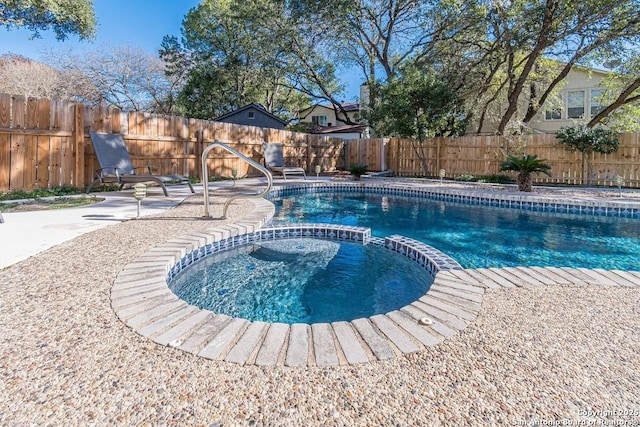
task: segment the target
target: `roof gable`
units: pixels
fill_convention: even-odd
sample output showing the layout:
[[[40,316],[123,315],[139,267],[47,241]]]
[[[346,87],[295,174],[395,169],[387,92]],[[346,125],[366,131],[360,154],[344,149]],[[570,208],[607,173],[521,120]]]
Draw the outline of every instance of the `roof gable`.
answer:
[[[221,121],[230,117],[235,116],[243,112],[248,110],[252,110],[259,113],[267,116],[285,125],[287,124],[287,122],[267,111],[262,105],[255,103],[251,103],[242,107],[230,112],[213,119],[213,121]]]

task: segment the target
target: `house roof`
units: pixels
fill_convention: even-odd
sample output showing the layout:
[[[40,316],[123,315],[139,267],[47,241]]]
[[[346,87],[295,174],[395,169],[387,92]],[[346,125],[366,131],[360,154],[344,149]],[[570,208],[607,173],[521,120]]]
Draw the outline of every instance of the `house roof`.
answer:
[[[246,110],[253,109],[257,110],[261,113],[270,117],[280,122],[284,125],[288,125],[286,121],[269,112],[261,105],[257,103],[251,103],[244,106],[225,114],[213,119],[213,121],[220,121],[225,119],[236,115]]]

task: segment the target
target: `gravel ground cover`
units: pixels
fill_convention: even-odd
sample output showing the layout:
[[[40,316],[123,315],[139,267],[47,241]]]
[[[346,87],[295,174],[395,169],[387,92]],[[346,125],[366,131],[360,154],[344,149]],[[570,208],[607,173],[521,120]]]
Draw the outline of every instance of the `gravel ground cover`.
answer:
[[[116,318],[109,304],[109,289],[118,272],[132,259],[158,244],[191,231],[205,230],[224,221],[201,221],[202,197],[194,196],[177,208],[155,216],[117,224],[84,235],[1,271],[0,281],[0,425],[195,425],[199,426],[384,425],[579,425],[591,420],[596,425],[640,425],[640,287],[548,286],[487,290],[479,317],[461,333],[424,352],[364,365],[332,368],[264,368],[211,361],[168,347],[159,346],[133,332]],[[231,205],[230,218],[238,218],[253,207],[248,201]],[[220,200],[214,199],[214,216],[220,215]]]

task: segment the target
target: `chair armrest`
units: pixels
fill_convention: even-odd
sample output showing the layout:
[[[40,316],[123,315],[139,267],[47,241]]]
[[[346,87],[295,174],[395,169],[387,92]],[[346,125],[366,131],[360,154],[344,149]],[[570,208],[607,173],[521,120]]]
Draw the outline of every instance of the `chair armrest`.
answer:
[[[149,165],[145,166],[137,167],[134,167],[134,171],[140,169],[146,169],[148,174],[148,175],[152,175],[152,167]]]
[[[116,175],[116,177],[120,177],[120,174],[117,167],[105,167],[97,169],[96,170],[96,176],[102,178],[106,175]]]

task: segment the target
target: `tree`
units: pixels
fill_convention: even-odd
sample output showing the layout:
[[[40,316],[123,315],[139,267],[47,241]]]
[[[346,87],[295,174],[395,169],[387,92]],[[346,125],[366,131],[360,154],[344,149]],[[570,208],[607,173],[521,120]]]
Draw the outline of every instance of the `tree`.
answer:
[[[461,106],[456,94],[431,71],[410,66],[404,66],[400,74],[385,84],[378,84],[372,88],[375,92],[374,100],[366,111],[365,117],[377,135],[388,137],[414,138],[413,149],[421,160],[424,173],[429,174],[429,168],[424,151],[424,143],[427,138],[438,136],[454,136],[463,134],[466,124],[461,111]]]
[[[93,86],[88,82],[84,76],[78,76],[77,74],[61,70],[51,65],[29,59],[19,55],[11,54],[0,55],[0,92],[31,97],[78,102],[85,102],[92,99],[99,103],[99,98]]]
[[[291,22],[283,3],[264,0],[249,2],[218,0],[205,0],[199,6],[190,10],[184,19],[181,43],[174,37],[165,37],[160,54],[167,63],[170,75],[182,75],[186,83],[179,97],[179,102],[188,115],[203,118],[211,118],[238,108],[252,102],[260,103],[269,111],[275,114],[285,115],[309,102],[298,89],[300,83],[291,78],[296,67],[295,45],[291,40]]]
[[[37,62],[19,55],[10,54],[0,55],[0,92],[15,95],[21,95],[25,97],[31,97],[68,100],[68,94],[65,90],[65,83],[59,71],[45,64]]]
[[[520,156],[510,155],[505,162],[502,163],[500,171],[514,171],[518,173],[516,178],[519,191],[528,192],[532,192],[532,179],[531,174],[534,173],[538,174],[541,173],[551,176],[550,171],[551,167],[544,162],[547,160],[539,159],[538,160],[537,155],[526,155]]]
[[[56,50],[47,54],[48,61],[53,64],[75,83],[78,91],[75,96],[91,104],[105,103],[109,106],[128,111],[145,111],[164,114],[176,113],[174,104],[179,82],[169,79],[165,73],[165,64],[157,57],[146,52],[140,48],[127,45],[119,46],[103,46],[93,51],[87,51],[80,54],[69,51]]]
[[[460,6],[459,2],[432,0],[426,1],[404,0],[333,0],[329,2],[318,2],[314,0],[297,0],[290,3],[295,15],[304,17],[307,22],[322,22],[321,34],[324,42],[314,44],[324,46],[324,54],[338,67],[354,66],[359,68],[364,82],[373,87],[379,83],[385,84],[395,77],[404,66],[431,64],[436,64],[433,53],[440,41],[448,39],[470,23],[476,22],[476,18],[466,21],[467,15],[461,13],[468,5]],[[334,106],[337,117],[347,117],[334,98],[326,97]],[[370,90],[370,101],[375,103],[376,90]]]
[[[478,86],[482,88],[492,87],[495,96],[490,96],[483,112],[496,107],[505,96],[507,103],[501,113],[498,125],[498,133],[503,134],[508,125],[518,114],[522,114],[520,122],[529,123],[565,78],[573,66],[587,63],[597,58],[609,58],[626,48],[638,52],[638,34],[640,27],[640,3],[636,0],[591,0],[580,2],[573,2],[553,0],[516,0],[508,2],[492,2],[488,8],[484,21],[486,25],[484,33],[464,33],[457,42],[470,60],[485,57],[486,61],[479,65],[488,71],[482,73],[488,80]],[[519,106],[525,100],[527,107],[523,113],[519,113]],[[556,67],[549,67],[547,59],[556,59]],[[476,46],[471,52],[467,51],[470,46]]]
[[[91,0],[5,0],[0,5],[0,24],[8,28],[19,27],[25,27],[33,32],[34,37],[39,37],[39,32],[52,29],[58,40],[65,40],[69,34],[76,34],[82,39],[90,39],[95,35],[96,19]]]
[[[556,135],[558,142],[566,146],[571,151],[580,151],[583,155],[583,180],[587,185],[591,184],[591,176],[589,169],[588,154],[595,152],[605,154],[616,152],[619,146],[619,141],[617,133],[611,129],[597,128],[590,128],[585,124],[569,127],[564,127],[557,131]]]
[[[605,124],[614,130],[632,132],[640,130],[640,93],[640,54],[626,51],[615,60],[608,63],[613,69],[603,83],[605,90],[600,100],[605,107],[587,123],[587,127],[592,128],[601,124]]]

